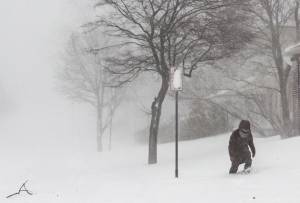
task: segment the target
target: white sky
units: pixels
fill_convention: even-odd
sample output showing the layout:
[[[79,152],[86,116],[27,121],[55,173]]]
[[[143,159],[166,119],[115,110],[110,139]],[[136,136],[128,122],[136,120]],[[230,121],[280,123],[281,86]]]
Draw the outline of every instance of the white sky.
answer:
[[[66,42],[69,38],[70,34],[73,30],[78,30],[80,25],[93,17],[92,5],[96,0],[0,0],[0,128],[1,140],[0,145],[13,146],[18,142],[21,144],[27,143],[27,147],[37,146],[45,142],[58,144],[67,145],[77,140],[79,147],[82,148],[83,142],[88,142],[87,146],[91,147],[94,151],[95,137],[95,117],[85,106],[72,103],[57,93],[54,76],[56,71],[61,65],[61,55],[65,48]],[[129,134],[133,140],[132,134],[140,121],[136,116],[132,116],[132,109],[137,108],[133,105],[125,104],[127,108],[122,108],[118,114],[118,118],[130,113],[131,119],[125,119],[128,123],[116,123],[121,128],[126,129],[126,136],[120,133],[120,139],[128,140]],[[142,114],[139,109],[136,109],[140,114]],[[124,132],[121,129],[115,131]],[[151,100],[147,104],[151,105]]]
[[[29,146],[34,145],[33,139],[37,143],[51,137],[48,141],[55,141],[58,136],[62,143],[66,140],[75,139],[80,130],[78,126],[74,128],[79,121],[71,120],[74,116],[76,107],[59,95],[55,89],[56,84],[54,78],[55,71],[60,65],[60,55],[63,51],[67,40],[72,30],[79,27],[86,20],[89,7],[87,1],[73,0],[0,0],[0,123],[1,141],[4,146],[4,140],[8,140],[7,146],[18,141],[28,141]],[[83,128],[92,128],[82,123]],[[86,5],[80,3],[84,1]],[[61,135],[67,135],[62,138]]]
[[[1,43],[0,52],[0,76],[2,87],[6,92],[10,92],[10,96],[22,99],[22,102],[30,101],[29,103],[43,99],[40,95],[48,94],[47,88],[49,89],[52,84],[52,77],[47,77],[53,73],[54,67],[58,65],[58,57],[59,53],[62,49],[64,41],[73,28],[80,25],[80,21],[76,22],[82,14],[78,13],[75,6],[66,0],[8,0],[0,2],[0,45]],[[78,15],[78,19],[74,17]]]

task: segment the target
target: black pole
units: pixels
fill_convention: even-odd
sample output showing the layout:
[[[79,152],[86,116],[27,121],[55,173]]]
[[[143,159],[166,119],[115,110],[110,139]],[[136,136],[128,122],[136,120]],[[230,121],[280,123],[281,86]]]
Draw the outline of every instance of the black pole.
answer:
[[[178,91],[176,91],[175,102],[175,177],[178,178]]]

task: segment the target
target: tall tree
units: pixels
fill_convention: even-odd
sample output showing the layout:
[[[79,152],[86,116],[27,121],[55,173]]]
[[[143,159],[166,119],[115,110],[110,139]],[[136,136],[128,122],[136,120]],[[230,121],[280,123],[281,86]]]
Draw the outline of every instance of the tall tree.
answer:
[[[291,134],[291,123],[287,87],[289,75],[291,70],[291,66],[285,64],[283,57],[283,47],[286,42],[285,33],[283,32],[286,27],[291,19],[295,9],[295,5],[293,1],[279,0],[256,0],[252,1],[253,5],[249,11],[252,13],[254,18],[256,18],[257,23],[253,24],[252,28],[254,28],[257,38],[256,45],[258,48],[255,52],[265,55],[267,59],[271,59],[267,62],[268,64],[270,60],[272,64],[272,68],[276,70],[276,79],[279,91],[280,102],[281,110],[281,133],[282,137],[289,137]]]
[[[293,99],[292,103],[293,119],[293,127],[295,130],[295,134],[300,135],[300,125],[299,127],[300,121],[300,70],[298,65],[293,72],[292,75],[293,75],[292,82],[292,90],[293,88],[292,95],[292,99]],[[299,12],[300,4],[299,0],[295,0],[295,6],[294,15],[296,30],[296,37],[295,42],[298,43],[300,42],[300,25]],[[299,57],[300,56],[296,57],[296,60],[297,66],[300,62]]]
[[[158,74],[161,80],[160,88],[151,105],[151,120],[149,134],[149,146],[148,163],[151,164],[157,163],[157,141],[162,105],[169,87],[169,82],[170,66],[182,67],[185,76],[191,77],[193,72],[203,63],[209,61],[213,61],[229,55],[251,39],[251,34],[247,32],[244,23],[246,20],[241,12],[236,12],[245,1],[237,0],[124,0],[106,0],[105,3],[111,8],[111,12],[108,16],[108,18],[102,17],[94,22],[85,25],[91,30],[101,27],[105,29],[111,36],[121,39],[121,43],[115,44],[111,47],[119,47],[114,52],[114,56],[108,59],[114,65],[108,70],[119,78],[119,85],[123,84],[134,79],[142,72],[150,72]],[[101,2],[99,5],[104,6]]]
[[[109,127],[111,132],[112,125],[112,118],[116,109],[119,105],[121,100],[120,95],[109,87],[108,76],[104,67],[103,52],[102,54],[99,48],[99,43],[95,37],[96,36],[78,35],[71,35],[70,45],[68,49],[68,54],[65,60],[65,66],[59,77],[61,81],[61,88],[64,94],[70,99],[81,102],[85,102],[91,105],[95,108],[97,117],[97,135],[96,139],[98,151],[103,151],[103,135]],[[109,148],[111,147],[111,141],[110,139]]]
[[[298,41],[299,43],[300,39],[300,26],[299,11],[300,4],[299,0],[295,0],[295,4],[294,15],[296,30],[296,41]]]

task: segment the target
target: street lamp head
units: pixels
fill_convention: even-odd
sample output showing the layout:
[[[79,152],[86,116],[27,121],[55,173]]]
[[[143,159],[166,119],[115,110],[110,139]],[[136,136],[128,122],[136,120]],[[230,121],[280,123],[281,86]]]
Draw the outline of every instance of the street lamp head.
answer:
[[[170,80],[171,89],[177,91],[181,91],[182,89],[182,69],[180,68],[171,67],[171,82]]]

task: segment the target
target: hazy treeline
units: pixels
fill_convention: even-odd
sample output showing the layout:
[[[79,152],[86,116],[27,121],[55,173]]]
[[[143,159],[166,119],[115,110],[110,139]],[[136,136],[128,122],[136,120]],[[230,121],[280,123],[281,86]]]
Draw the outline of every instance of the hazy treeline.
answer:
[[[184,105],[181,121],[182,139],[192,139],[221,133],[231,130],[238,119],[248,119],[252,122],[254,130],[261,135],[266,136],[277,133],[284,138],[297,135],[297,98],[295,92],[297,78],[293,77],[295,68],[285,62],[284,53],[285,48],[299,39],[299,21],[298,16],[299,2],[292,0],[219,0],[215,1],[175,0],[104,0],[94,5],[96,18],[82,26],[80,32],[71,36],[68,58],[62,80],[66,94],[71,98],[90,103],[96,107],[97,114],[98,150],[101,150],[101,137],[111,122],[114,112],[122,100],[122,88],[136,79],[142,74],[154,75],[159,79],[160,87],[149,108],[150,124],[139,136],[147,136],[149,147],[148,163],[157,163],[157,141],[170,141],[168,130],[172,125],[172,121],[164,123],[160,126],[164,100],[168,96],[172,97],[173,93],[169,91],[170,73],[170,67],[182,67],[184,77],[184,90],[180,95],[180,100]],[[139,88],[144,89],[141,84]]]

